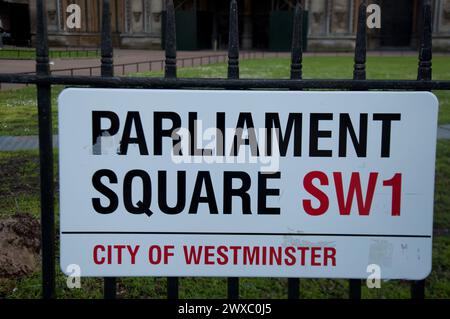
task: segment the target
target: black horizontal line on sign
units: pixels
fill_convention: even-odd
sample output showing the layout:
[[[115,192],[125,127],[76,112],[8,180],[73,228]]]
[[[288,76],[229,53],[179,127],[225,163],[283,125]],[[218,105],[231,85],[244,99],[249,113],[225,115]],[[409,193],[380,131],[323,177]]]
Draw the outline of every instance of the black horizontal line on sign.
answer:
[[[389,237],[412,238],[431,238],[431,235],[416,235],[394,234],[344,234],[340,233],[336,234],[330,233],[257,233],[235,232],[155,232],[133,231],[62,231],[61,234],[66,234],[70,235],[79,234],[123,234],[152,235],[216,235],[239,236],[307,236],[330,237],[336,236],[337,237]]]

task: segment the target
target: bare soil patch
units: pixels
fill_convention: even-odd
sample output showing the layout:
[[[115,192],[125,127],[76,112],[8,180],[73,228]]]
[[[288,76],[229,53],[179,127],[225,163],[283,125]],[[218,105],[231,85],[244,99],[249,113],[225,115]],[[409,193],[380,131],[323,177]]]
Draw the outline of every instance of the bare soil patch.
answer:
[[[10,217],[0,220],[0,278],[10,278],[28,275],[34,272],[40,263],[40,222],[34,218],[30,214],[24,213],[18,213]]]

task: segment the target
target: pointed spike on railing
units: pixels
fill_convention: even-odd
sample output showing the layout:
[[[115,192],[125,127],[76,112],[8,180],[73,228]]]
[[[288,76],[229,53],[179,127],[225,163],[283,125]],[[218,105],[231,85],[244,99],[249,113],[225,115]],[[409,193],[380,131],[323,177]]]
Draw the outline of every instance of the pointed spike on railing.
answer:
[[[420,49],[419,54],[418,75],[417,80],[432,80],[432,23],[431,4],[431,0],[422,0],[422,29]]]
[[[37,74],[42,75],[46,75],[50,74],[49,63],[49,52],[47,32],[47,26],[46,1],[42,0],[38,0],[36,4],[37,23],[36,26],[36,70]]]
[[[238,8],[236,0],[231,0],[230,5],[229,28],[229,33],[228,56],[228,79],[239,79],[239,42],[238,19]]]
[[[293,26],[292,42],[291,53],[291,60],[290,79],[302,79],[302,48],[303,42],[302,33],[303,13],[303,9],[300,3],[301,2],[297,2],[295,8]]]
[[[110,2],[110,0],[102,0],[102,18],[101,41],[101,76],[113,76],[114,71],[113,66],[113,52],[111,32]]]
[[[366,28],[367,10],[367,6],[366,1],[362,1],[359,6],[358,15],[357,28],[356,43],[355,47],[354,64],[353,79],[358,80],[366,80]]]
[[[166,0],[166,14],[165,37],[165,78],[176,78],[177,74],[176,49],[176,32],[175,15],[175,11],[174,7],[173,0]]]

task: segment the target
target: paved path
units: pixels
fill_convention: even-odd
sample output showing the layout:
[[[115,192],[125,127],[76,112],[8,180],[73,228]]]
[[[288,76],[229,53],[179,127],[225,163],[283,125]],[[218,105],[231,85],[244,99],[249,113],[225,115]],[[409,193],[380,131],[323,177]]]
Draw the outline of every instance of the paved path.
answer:
[[[39,148],[39,143],[38,136],[0,136],[0,151],[13,151],[30,150],[34,150]],[[53,144],[56,149],[58,146],[58,138],[55,134],[53,137]]]
[[[438,139],[450,139],[450,124],[446,124],[438,127]]]
[[[13,151],[30,150],[34,150],[38,149],[39,145],[38,136],[0,136],[0,151]],[[437,139],[450,140],[450,124],[438,126]],[[53,139],[53,144],[56,149],[58,146],[58,136],[54,134]]]
[[[164,51],[160,50],[130,50],[116,49],[114,52],[114,64],[122,64],[153,60],[159,60],[164,59]],[[100,58],[64,58],[60,59],[58,58],[50,60],[50,67],[52,71],[62,69],[92,67],[100,67]],[[0,59],[0,69],[2,73],[14,73],[35,72],[35,60],[18,60]],[[225,51],[177,51],[177,58],[193,57],[197,57],[211,55],[216,55],[225,54]]]
[[[114,52],[114,65],[119,65],[115,67],[115,73],[118,75],[133,73],[137,72],[135,65],[129,65],[124,68],[120,65],[148,61],[156,61],[164,59],[164,51],[160,50],[132,50],[116,49]],[[50,59],[50,68],[53,74],[60,75],[72,75],[68,69],[75,69],[86,68],[83,70],[77,70],[72,74],[77,75],[92,75],[100,75],[100,58],[66,58],[60,59]],[[0,59],[0,73],[24,73],[35,72],[35,60],[26,60]],[[206,50],[202,51],[177,51],[177,57],[180,61],[179,65],[181,68],[181,59],[186,58],[207,56],[218,55],[222,56],[227,53],[224,51],[217,51]],[[15,89],[24,87],[24,85],[3,83],[0,87],[3,90]],[[149,71],[149,64],[141,64],[139,72]],[[153,63],[152,67],[152,71],[157,71],[161,69],[161,64],[157,63]],[[193,62],[194,67],[202,64],[206,64],[207,60],[201,61],[198,59]],[[185,66],[193,66],[188,63]],[[91,72],[88,68],[94,68]],[[216,62],[213,58],[212,63]],[[57,71],[59,70],[68,70],[66,71]]]

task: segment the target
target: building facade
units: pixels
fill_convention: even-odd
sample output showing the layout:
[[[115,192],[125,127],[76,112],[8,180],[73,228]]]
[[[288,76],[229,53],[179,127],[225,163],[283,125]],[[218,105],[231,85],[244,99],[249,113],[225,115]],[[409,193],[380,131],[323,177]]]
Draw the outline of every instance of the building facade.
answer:
[[[354,47],[358,7],[361,0],[301,0],[305,11],[305,27],[307,34],[307,51],[351,51]],[[246,49],[271,50],[286,50],[289,46],[290,27],[295,0],[238,0],[240,20],[239,27],[241,48]],[[125,48],[160,49],[164,40],[163,29],[165,14],[165,0],[111,0],[111,17],[114,46]],[[228,14],[229,0],[175,0],[179,49],[223,49],[227,47],[228,35]],[[101,0],[47,0],[48,26],[49,38],[51,46],[99,47],[101,20]],[[367,2],[377,4],[381,7],[381,29],[368,29],[368,49],[384,50],[397,49],[416,49],[419,42],[421,16],[420,11],[421,0],[373,0]],[[10,42],[20,45],[32,43],[35,37],[35,0],[0,0],[0,27],[11,34]],[[433,28],[433,46],[436,51],[450,51],[450,0],[432,0]],[[80,28],[69,28],[66,22],[71,13],[66,11],[70,4],[77,4],[81,9]]]

